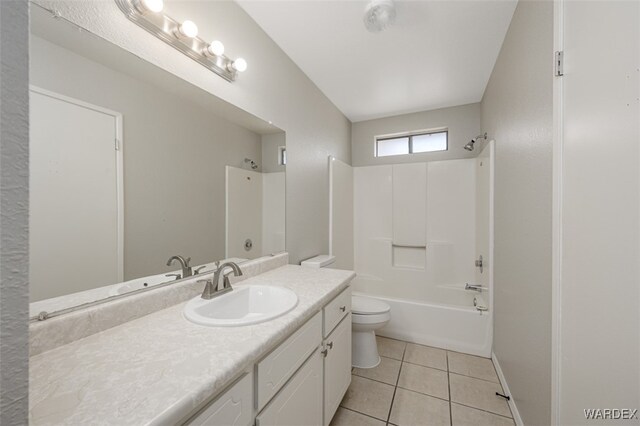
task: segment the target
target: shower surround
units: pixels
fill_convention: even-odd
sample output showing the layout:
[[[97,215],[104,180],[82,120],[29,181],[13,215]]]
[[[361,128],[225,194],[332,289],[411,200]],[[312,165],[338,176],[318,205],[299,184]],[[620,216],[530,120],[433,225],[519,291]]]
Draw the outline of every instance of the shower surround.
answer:
[[[358,276],[353,283],[354,292],[381,299],[392,306],[392,320],[379,334],[478,355],[490,356],[492,336],[492,225],[491,218],[493,142],[489,142],[477,158],[390,165],[354,167],[354,266]],[[479,285],[484,289],[480,292],[465,290],[466,283]],[[482,273],[475,263],[481,255],[483,264]],[[479,307],[488,308],[480,312]]]

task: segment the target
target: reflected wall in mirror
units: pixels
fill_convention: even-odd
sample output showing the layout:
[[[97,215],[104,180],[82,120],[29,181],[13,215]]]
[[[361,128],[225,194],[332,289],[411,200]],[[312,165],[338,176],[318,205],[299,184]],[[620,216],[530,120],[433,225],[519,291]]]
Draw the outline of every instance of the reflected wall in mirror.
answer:
[[[284,250],[284,184],[285,132],[61,19],[54,19],[49,11],[32,6],[30,53],[31,110],[30,175],[30,275],[31,313],[52,312],[213,270],[215,261],[229,257],[241,261]],[[183,256],[169,264],[168,260],[175,255]]]

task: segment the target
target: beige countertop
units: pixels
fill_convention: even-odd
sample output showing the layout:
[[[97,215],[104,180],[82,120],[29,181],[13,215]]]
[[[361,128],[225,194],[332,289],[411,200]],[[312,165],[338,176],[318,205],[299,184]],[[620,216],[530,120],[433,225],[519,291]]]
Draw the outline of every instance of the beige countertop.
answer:
[[[207,327],[194,324],[184,319],[182,312],[185,302],[129,322],[35,356],[30,358],[30,407],[29,420],[31,425],[60,424],[88,425],[93,424],[168,424],[178,422],[210,397],[224,389],[227,384],[288,336],[348,285],[356,274],[350,271],[327,269],[313,269],[288,265],[242,281],[238,286],[257,284],[280,286],[291,289],[298,295],[298,304],[292,311],[271,321],[242,327]]]

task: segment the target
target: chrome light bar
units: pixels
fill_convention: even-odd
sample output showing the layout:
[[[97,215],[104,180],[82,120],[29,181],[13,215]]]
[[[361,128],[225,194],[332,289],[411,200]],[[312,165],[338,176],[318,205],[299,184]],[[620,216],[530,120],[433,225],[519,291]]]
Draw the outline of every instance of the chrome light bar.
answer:
[[[116,4],[128,19],[181,52],[228,81],[234,81],[238,73],[246,70],[246,61],[241,58],[233,60],[222,54],[216,54],[211,51],[217,50],[209,48],[214,45],[197,37],[197,27],[191,22],[180,23],[169,16],[161,12],[162,6],[162,0],[156,1],[159,5],[159,10],[153,10],[144,6],[149,1],[141,0],[115,0]],[[190,24],[189,31],[184,31],[184,23]]]

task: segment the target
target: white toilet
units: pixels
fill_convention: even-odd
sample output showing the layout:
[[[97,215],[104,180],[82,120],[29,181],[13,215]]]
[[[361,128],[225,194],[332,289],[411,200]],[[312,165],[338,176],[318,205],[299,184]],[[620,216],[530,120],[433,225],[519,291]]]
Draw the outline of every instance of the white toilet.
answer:
[[[391,317],[390,312],[390,306],[382,301],[368,297],[354,295],[352,298],[352,366],[359,368],[375,368],[380,362],[380,357],[378,353],[375,331],[385,326],[389,321]],[[327,255],[320,255],[304,261],[300,265],[315,268],[320,268],[328,266],[335,262],[335,257]]]
[[[372,368],[377,366],[380,362],[380,357],[378,353],[375,331],[385,326],[391,318],[389,305],[379,300],[367,297],[353,295],[352,298],[352,366],[360,368]]]

